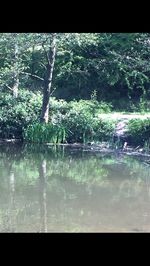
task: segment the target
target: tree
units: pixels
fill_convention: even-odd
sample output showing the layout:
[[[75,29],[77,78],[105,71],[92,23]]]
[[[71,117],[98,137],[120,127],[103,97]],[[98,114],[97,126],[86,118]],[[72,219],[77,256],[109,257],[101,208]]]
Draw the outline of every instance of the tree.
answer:
[[[49,115],[49,104],[51,89],[53,73],[55,60],[56,52],[56,35],[54,32],[49,38],[50,43],[48,52],[45,50],[46,55],[47,59],[47,63],[46,68],[44,82],[43,93],[43,97],[42,108],[40,120],[41,123],[48,123]],[[44,43],[43,46],[44,48]]]
[[[19,97],[18,96],[19,85],[20,81],[20,77],[23,72],[27,67],[24,63],[24,58],[26,57],[26,53],[28,53],[28,49],[30,45],[31,41],[31,37],[30,34],[22,33],[1,33],[0,38],[0,42],[1,58],[0,62],[1,76],[0,85],[2,89],[6,88],[10,90],[15,98]]]
[[[19,78],[18,67],[18,52],[19,54],[18,48],[19,50],[18,43],[18,37],[16,33],[4,33],[6,34],[1,34],[0,43],[2,53],[1,64],[1,85],[3,85],[5,86],[12,91],[14,97],[16,98],[18,95]],[[3,56],[7,56],[6,57],[4,61]]]
[[[43,93],[43,98],[40,122],[48,123],[49,113],[49,102],[51,91],[53,73],[56,51],[56,33],[40,34],[25,34],[10,33],[6,34],[1,34],[0,45],[4,52],[6,59],[1,62],[1,72],[2,70],[1,79],[1,85],[6,87],[12,91],[14,98],[17,98],[18,96],[19,79],[23,77],[30,77],[35,80],[42,81]],[[34,68],[29,68],[30,63],[32,67],[33,67],[34,61],[34,54],[35,50],[39,50],[42,55],[42,59],[45,59],[37,62],[36,69]],[[43,61],[42,77],[35,73],[34,73],[38,68],[41,62]]]
[[[42,110],[41,111],[40,122],[43,123],[48,123],[49,115],[49,110],[51,90],[53,74],[55,60],[56,52],[56,33],[38,34],[33,34],[33,33],[28,35],[28,55],[26,55],[26,67],[23,68],[29,69],[29,72],[25,71],[24,70],[20,72],[21,74],[31,78],[34,80],[38,80],[38,81],[42,82],[41,85],[43,92]],[[36,54],[36,57],[39,56],[38,62],[34,56],[34,54]],[[37,55],[37,50],[39,54]],[[42,70],[41,68],[42,65]],[[40,72],[42,73],[37,73]]]
[[[119,97],[121,98],[130,99],[134,98],[137,99],[147,91],[149,82],[149,48],[150,50],[149,34],[133,33],[97,33],[93,34],[89,33],[82,33],[80,34],[68,34],[68,42],[64,42],[62,51],[59,54],[59,48],[55,64],[57,73],[54,78],[54,83],[57,88],[56,95],[69,100],[74,98],[78,99],[83,98],[89,99],[92,91],[97,90],[97,95],[99,100],[112,101]]]
[[[14,64],[13,62],[14,66],[13,77],[13,81],[12,90],[14,98],[17,98],[18,96],[19,79],[19,74],[18,59],[19,48],[18,44],[17,35],[16,33],[13,34],[14,40]]]
[[[17,98],[19,87],[25,89],[42,91],[43,99],[40,121],[46,123],[48,122],[48,117],[50,106],[50,97],[52,94],[57,97],[69,100],[78,99],[89,99],[94,91],[96,91],[97,99],[111,102],[115,102],[119,98],[125,98],[125,105],[127,99],[131,101],[139,99],[144,96],[150,98],[149,84],[150,64],[150,35],[146,33],[56,33],[0,33],[0,86],[2,90],[11,90],[12,94]],[[57,57],[56,54],[56,38],[57,40]]]

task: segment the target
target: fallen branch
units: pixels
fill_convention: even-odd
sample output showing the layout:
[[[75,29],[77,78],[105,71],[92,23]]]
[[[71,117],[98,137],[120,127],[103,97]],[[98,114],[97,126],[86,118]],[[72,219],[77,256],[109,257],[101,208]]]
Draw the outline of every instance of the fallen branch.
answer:
[[[139,147],[140,149],[140,145],[136,147],[135,149],[136,151]]]

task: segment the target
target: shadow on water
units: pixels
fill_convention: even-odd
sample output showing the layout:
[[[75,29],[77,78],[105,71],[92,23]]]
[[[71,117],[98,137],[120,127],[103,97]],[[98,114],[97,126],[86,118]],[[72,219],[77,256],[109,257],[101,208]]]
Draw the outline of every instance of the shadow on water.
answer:
[[[150,223],[149,225],[150,213],[149,205],[150,197],[150,167],[144,163],[141,159],[130,156],[119,154],[85,151],[83,147],[56,146],[48,145],[6,144],[0,146],[0,232],[107,232],[150,231]]]

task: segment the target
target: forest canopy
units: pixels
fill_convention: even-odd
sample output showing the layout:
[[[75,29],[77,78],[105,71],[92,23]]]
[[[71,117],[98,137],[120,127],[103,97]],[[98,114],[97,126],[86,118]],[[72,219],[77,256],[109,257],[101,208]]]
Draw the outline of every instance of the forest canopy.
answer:
[[[141,98],[149,99],[150,95],[149,85],[150,63],[150,33],[56,33],[56,54],[52,86],[53,96],[67,100],[80,99],[90,99],[92,94],[96,94],[97,99],[111,102],[115,107],[119,103],[115,99],[120,99],[121,103],[125,104],[127,99],[133,103],[139,102]],[[37,91],[41,91],[43,87],[43,82],[52,39],[52,34],[38,33],[0,33],[0,70],[0,87],[1,91],[9,91],[17,86],[26,90]]]

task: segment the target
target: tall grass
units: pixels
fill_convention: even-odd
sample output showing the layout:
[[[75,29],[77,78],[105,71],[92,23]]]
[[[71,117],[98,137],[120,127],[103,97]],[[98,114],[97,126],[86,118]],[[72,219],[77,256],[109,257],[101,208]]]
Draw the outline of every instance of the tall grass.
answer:
[[[75,143],[73,142],[84,143],[92,142],[111,141],[113,138],[114,126],[114,122],[101,120],[92,118],[87,116],[85,120],[86,121],[83,121],[81,113],[80,116],[74,117],[70,120],[69,117],[65,118],[61,123],[55,124],[51,123],[45,124],[36,123],[28,126],[28,127],[24,129],[23,134],[23,139],[27,141],[39,143],[50,143],[57,144],[66,142],[69,143]]]
[[[50,124],[45,124],[35,123],[37,124],[29,125],[27,129],[24,129],[23,136],[25,140],[38,143],[54,143],[52,144],[64,143],[65,141],[65,131],[64,127],[56,125],[49,123]]]

